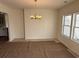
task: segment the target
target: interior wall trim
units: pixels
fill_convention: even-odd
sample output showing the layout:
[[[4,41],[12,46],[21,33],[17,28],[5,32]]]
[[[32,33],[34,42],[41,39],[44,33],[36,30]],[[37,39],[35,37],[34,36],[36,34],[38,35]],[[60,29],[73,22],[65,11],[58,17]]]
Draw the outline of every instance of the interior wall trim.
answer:
[[[55,41],[57,39],[55,38],[51,39],[26,39],[26,41]]]
[[[79,55],[74,52],[70,49],[67,49],[67,51],[69,51],[74,57],[79,58]]]

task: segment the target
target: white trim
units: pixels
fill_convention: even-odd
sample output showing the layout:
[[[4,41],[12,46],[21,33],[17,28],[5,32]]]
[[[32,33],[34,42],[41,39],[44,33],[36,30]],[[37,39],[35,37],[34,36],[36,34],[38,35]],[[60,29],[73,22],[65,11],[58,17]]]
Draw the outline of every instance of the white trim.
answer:
[[[21,42],[25,41],[23,42],[32,41],[56,41],[54,42],[59,43],[59,40],[55,38],[51,39],[30,39],[18,38],[14,38],[16,39],[9,41],[12,42]]]
[[[79,58],[79,55],[73,52],[72,50],[68,49],[66,50],[69,51],[74,57]]]
[[[27,41],[23,38],[15,38],[14,40],[8,41],[11,42],[20,42]]]
[[[56,39],[26,39],[26,41],[54,41]]]

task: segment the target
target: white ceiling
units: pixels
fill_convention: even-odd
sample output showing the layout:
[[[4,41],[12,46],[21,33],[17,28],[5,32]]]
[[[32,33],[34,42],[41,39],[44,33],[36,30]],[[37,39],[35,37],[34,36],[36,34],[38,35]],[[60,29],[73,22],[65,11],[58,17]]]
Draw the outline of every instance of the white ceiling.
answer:
[[[50,8],[57,9],[63,7],[65,5],[70,3],[74,1],[75,0],[66,0],[69,2],[65,3],[64,4],[64,0],[38,0],[38,4],[39,8]],[[0,0],[0,2],[13,6],[20,8],[34,8],[35,7],[35,3],[34,0]]]

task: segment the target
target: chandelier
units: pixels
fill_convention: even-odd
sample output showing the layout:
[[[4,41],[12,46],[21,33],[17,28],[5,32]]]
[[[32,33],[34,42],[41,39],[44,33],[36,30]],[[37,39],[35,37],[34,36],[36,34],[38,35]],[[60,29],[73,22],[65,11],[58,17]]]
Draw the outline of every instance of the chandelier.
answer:
[[[35,14],[30,16],[31,19],[36,19],[34,20],[40,19],[43,17],[41,16],[36,13]],[[35,4],[35,9],[37,9],[37,0],[34,0]],[[36,12],[36,11],[35,10],[35,12]]]

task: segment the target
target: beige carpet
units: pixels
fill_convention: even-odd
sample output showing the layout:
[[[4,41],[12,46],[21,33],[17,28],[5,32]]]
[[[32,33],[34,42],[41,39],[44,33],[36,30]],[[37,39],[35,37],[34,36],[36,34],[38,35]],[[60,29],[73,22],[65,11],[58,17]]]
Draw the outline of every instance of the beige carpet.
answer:
[[[5,43],[0,43],[0,57],[3,58],[73,58],[75,57],[71,55],[62,44],[53,42],[7,42]]]

